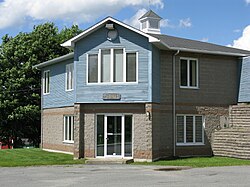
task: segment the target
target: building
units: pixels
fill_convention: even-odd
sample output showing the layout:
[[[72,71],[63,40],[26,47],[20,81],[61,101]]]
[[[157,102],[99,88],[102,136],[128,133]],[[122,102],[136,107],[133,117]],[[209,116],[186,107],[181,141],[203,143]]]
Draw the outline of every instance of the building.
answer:
[[[151,161],[167,157],[182,156],[213,155],[213,138],[215,130],[229,123],[229,109],[231,105],[237,104],[240,79],[242,58],[248,56],[250,52],[203,42],[174,37],[161,34],[160,27],[160,17],[151,10],[140,18],[141,26],[139,30],[113,18],[108,17],[61,45],[70,48],[75,52],[34,66],[42,71],[42,148],[73,153],[75,158],[132,158],[138,161]]]

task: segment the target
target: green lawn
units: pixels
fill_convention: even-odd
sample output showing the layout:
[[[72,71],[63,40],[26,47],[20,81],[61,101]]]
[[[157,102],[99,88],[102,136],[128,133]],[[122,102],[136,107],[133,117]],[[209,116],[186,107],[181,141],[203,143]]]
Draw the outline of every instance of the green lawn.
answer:
[[[59,153],[55,153],[44,151],[40,149],[33,148],[31,149],[20,149],[4,150],[0,150],[0,167],[9,167],[24,166],[28,166],[49,165],[56,165],[75,164],[84,164],[84,160],[83,159],[79,160],[73,160],[73,156],[71,155]]]
[[[28,166],[51,165],[55,165],[78,164],[84,164],[85,160],[84,159],[78,160],[73,160],[73,156],[71,155],[59,153],[55,153],[44,151],[40,149],[33,148],[31,149],[22,149],[4,150],[0,150],[0,167]],[[137,162],[132,164],[141,165],[152,165],[173,166],[179,166],[202,167],[225,166],[248,165],[250,165],[250,160],[245,160],[232,158],[222,157],[196,157],[194,158],[185,158],[173,160],[169,160],[159,161],[149,163],[145,162]]]
[[[132,164],[141,165],[153,165],[172,166],[181,166],[200,167],[207,167],[226,166],[233,166],[246,165],[250,165],[250,160],[245,160],[232,158],[224,157],[196,157],[192,158],[183,158],[174,160],[170,160],[158,161],[149,163],[145,162],[137,162]]]

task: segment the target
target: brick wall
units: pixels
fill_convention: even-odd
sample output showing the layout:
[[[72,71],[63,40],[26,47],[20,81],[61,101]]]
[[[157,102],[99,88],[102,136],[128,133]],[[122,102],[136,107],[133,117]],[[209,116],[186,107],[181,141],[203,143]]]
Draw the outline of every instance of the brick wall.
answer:
[[[61,150],[59,151],[73,152],[73,144],[64,143],[63,140],[63,127],[64,121],[63,116],[66,115],[74,115],[74,107],[65,107],[63,108],[43,109],[42,114],[42,148],[46,149]]]

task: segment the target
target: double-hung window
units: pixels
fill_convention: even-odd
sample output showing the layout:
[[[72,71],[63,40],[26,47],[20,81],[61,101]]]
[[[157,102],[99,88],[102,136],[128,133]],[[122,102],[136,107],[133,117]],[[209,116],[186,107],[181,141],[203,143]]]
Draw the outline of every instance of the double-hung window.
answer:
[[[74,76],[74,64],[69,64],[67,65],[66,66],[66,91],[68,91],[73,90]]]
[[[50,71],[48,70],[46,71],[44,71],[43,74],[43,94],[49,94],[50,92]]]
[[[181,58],[180,61],[180,86],[183,88],[198,88],[198,61],[197,59],[187,58]]]
[[[74,141],[74,116],[64,116],[64,142],[73,143]]]
[[[133,82],[137,82],[137,69],[138,64],[137,59],[138,53],[136,52],[125,52],[125,49],[121,49],[117,48],[119,49],[100,49],[98,54],[89,54],[87,55],[88,67],[87,79],[88,83],[120,83]]]
[[[204,120],[203,116],[199,115],[177,115],[176,120],[176,141],[177,145],[200,145],[204,144]]]

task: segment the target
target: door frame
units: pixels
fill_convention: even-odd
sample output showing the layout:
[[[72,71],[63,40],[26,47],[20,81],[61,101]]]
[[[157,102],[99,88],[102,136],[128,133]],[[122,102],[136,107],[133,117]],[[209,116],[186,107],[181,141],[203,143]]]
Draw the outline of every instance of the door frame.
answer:
[[[97,113],[95,116],[95,157],[98,158],[133,158],[133,154],[134,138],[134,115],[130,113]],[[107,117],[109,116],[121,116],[121,123],[122,127],[121,132],[121,155],[107,155]],[[132,116],[132,143],[131,147],[132,151],[132,156],[130,157],[125,157],[125,116],[128,115]],[[97,116],[99,115],[103,115],[104,117],[104,156],[97,156]]]

